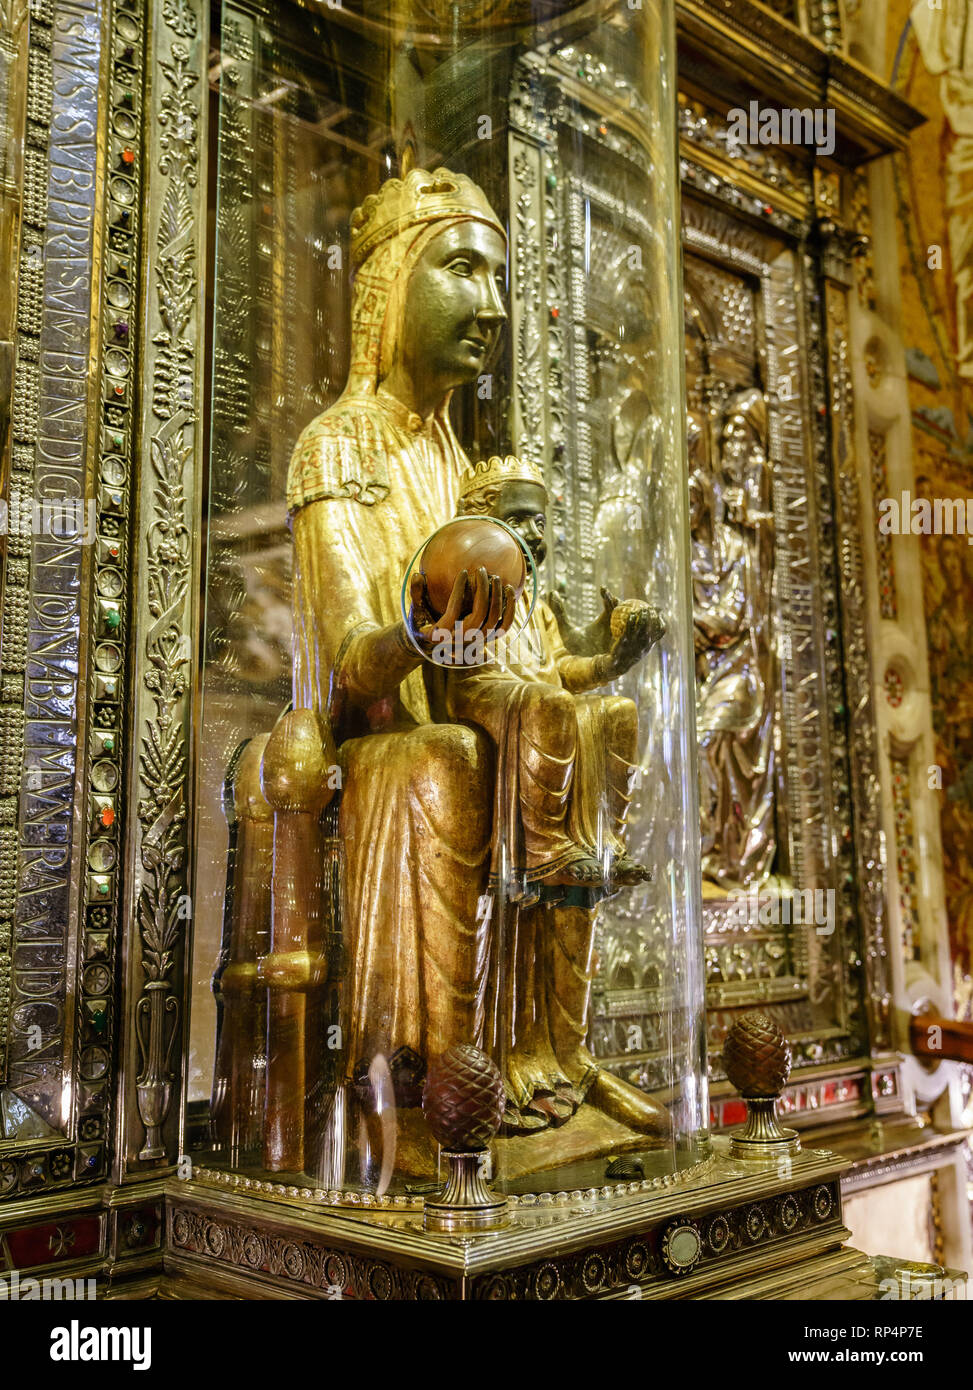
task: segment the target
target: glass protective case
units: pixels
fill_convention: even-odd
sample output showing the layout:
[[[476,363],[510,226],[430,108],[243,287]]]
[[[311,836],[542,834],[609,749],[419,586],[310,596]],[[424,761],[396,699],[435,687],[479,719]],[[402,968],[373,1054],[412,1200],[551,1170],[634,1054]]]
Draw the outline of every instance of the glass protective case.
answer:
[[[219,37],[210,468],[188,1105],[197,1161],[338,1202],[419,1203],[442,1184],[447,1149],[480,1148],[495,1187],[523,1194],[635,1184],[693,1164],[705,1145],[706,1113],[692,646],[672,50],[662,5],[483,3],[400,5],[245,5],[226,2]]]

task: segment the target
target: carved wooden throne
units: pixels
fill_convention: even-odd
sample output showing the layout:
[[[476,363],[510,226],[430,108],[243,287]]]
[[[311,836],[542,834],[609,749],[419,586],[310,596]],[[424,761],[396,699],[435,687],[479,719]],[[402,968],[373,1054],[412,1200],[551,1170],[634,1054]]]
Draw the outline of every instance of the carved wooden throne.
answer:
[[[289,710],[281,716],[272,732],[242,743],[230,761],[224,786],[224,807],[229,829],[229,853],[221,953],[212,984],[217,1003],[217,1039],[211,1114],[213,1137],[232,1162],[262,1146],[262,1167],[273,1172],[301,1173],[318,1153],[335,1086],[328,1063],[328,1030],[340,1025],[338,1006],[341,955],[334,797],[338,759],[329,725],[310,710]]]
[[[270,733],[241,743],[229,765],[224,784],[224,807],[230,835],[221,953],[212,983],[217,1005],[217,1037],[211,1112],[212,1134],[222,1155],[234,1166],[246,1157],[268,1172],[308,1175],[330,1188],[345,1182],[346,1130],[352,1120],[358,1137],[358,1179],[368,1186],[395,1156],[397,1170],[416,1179],[434,1177],[435,1156],[421,1106],[427,1059],[402,1045],[386,1059],[349,1058],[342,1042],[349,1037],[340,892],[342,858],[338,822],[340,795],[339,759],[330,725],[310,710],[288,710]],[[667,1143],[668,1120],[657,1105],[656,1131],[632,1127],[608,1108],[615,1090],[636,1092],[597,1069],[575,1098],[569,1113],[557,1112],[533,1132],[510,1128],[494,1142],[509,1176],[527,1175],[567,1163],[587,1162]],[[604,891],[561,888],[550,893],[587,913]],[[567,968],[576,987],[583,983],[570,957]],[[604,1094],[595,1099],[595,1076]]]

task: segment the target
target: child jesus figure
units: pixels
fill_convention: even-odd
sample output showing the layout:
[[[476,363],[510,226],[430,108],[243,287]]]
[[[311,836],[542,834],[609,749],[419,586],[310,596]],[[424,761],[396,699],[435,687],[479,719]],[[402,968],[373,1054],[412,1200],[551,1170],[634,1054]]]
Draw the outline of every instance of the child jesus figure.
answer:
[[[636,704],[620,695],[589,693],[621,676],[643,658],[666,629],[657,611],[641,601],[620,602],[603,589],[604,611],[586,630],[569,625],[559,598],[539,599],[524,625],[530,594],[522,594],[512,632],[491,644],[484,665],[451,667],[445,675],[445,705],[448,718],[481,726],[497,747],[497,770],[491,886],[524,903],[576,888],[611,889],[651,879],[651,873],[626,852],[623,837],[637,758],[638,728]],[[464,471],[457,514],[495,517],[515,530],[539,567],[544,560],[547,495],[542,478],[533,466],[513,457],[493,457]]]

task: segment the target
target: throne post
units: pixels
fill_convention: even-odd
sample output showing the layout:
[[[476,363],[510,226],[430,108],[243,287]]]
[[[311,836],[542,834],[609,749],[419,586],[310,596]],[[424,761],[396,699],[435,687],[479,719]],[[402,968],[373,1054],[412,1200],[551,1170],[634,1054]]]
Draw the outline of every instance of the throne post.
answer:
[[[331,731],[312,710],[292,710],[281,717],[268,741],[261,767],[262,790],[274,814],[270,949],[258,962],[258,976],[268,989],[267,1066],[263,1165],[270,1171],[302,1172],[305,1168],[307,1140],[315,1116],[305,1114],[307,1096],[317,1096],[314,1080],[319,1054],[316,1020],[327,972],[322,923],[324,863],[320,816],[333,795],[327,772],[337,763]]]
[[[270,884],[273,859],[274,814],[260,787],[260,766],[269,736],[265,734],[250,740],[241,753],[232,782],[232,813],[236,817],[225,954],[213,983],[222,1006],[215,1065],[212,1110],[213,1136],[233,1162],[259,1142],[265,1058],[265,991],[258,977],[257,959],[268,951],[271,904]]]

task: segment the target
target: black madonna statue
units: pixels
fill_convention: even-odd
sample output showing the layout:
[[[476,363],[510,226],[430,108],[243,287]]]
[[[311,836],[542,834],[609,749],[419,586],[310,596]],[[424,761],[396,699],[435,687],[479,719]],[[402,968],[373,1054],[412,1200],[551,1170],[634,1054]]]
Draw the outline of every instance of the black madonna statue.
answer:
[[[536,555],[547,501],[542,479],[510,457],[470,464],[450,425],[450,396],[483,373],[504,327],[505,230],[480,189],[462,174],[414,169],[404,179],[389,179],[352,214],[354,286],[350,372],[341,398],[303,430],[291,461],[287,495],[294,542],[295,710],[281,720],[264,753],[263,787],[278,808],[282,766],[294,807],[296,786],[318,809],[333,793],[310,789],[327,761],[300,752],[310,717],[341,764],[340,793],[329,814],[342,851],[343,1047],[333,1083],[369,1125],[376,1085],[394,1094],[396,1170],[413,1176],[432,1172],[434,1148],[418,1105],[424,1071],[453,1044],[470,1043],[492,1056],[502,1071],[506,1106],[498,1156],[508,1176],[669,1142],[669,1114],[655,1100],[600,1068],[586,1046],[596,902],[649,875],[626,854],[623,837],[637,733],[636,706],[618,696],[589,694],[641,660],[664,629],[657,613],[642,603],[605,597],[605,613],[585,631],[570,628],[559,605],[537,604],[528,618],[524,600],[487,569],[457,570],[445,613],[432,613],[420,574],[403,604],[403,577],[428,538],[459,512],[496,516],[518,531]],[[445,671],[429,657],[444,633],[459,644],[480,633],[483,662],[475,671]]]

